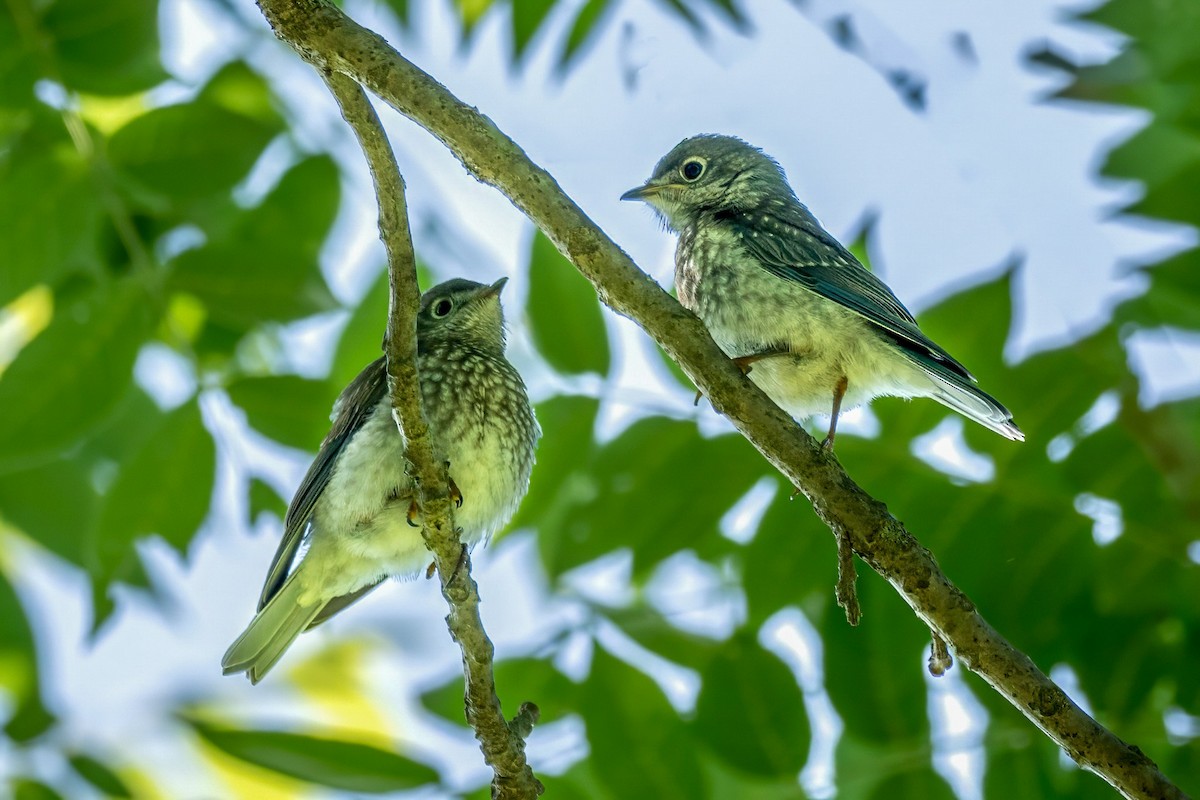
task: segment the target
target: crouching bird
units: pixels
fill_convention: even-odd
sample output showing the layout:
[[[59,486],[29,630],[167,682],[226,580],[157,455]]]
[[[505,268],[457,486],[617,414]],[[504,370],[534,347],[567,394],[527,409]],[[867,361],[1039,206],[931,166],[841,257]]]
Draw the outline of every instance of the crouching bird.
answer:
[[[288,507],[283,538],[269,568],[256,616],[225,653],[222,664],[225,674],[244,672],[257,684],[299,634],[356,602],[390,576],[412,576],[430,561],[415,516],[415,486],[405,470],[405,440],[396,424],[388,391],[384,357],[367,366],[340,395],[333,408],[333,426]],[[437,451],[448,459],[452,494],[459,506],[453,517],[465,546],[484,541],[508,522],[526,492],[540,430],[520,375],[505,358],[505,329],[499,296],[507,278],[489,286],[457,278],[434,287],[422,296],[417,324],[419,382],[424,410]]]
[[[825,446],[832,449],[840,411],[879,396],[929,397],[1009,439],[1025,440],[1005,406],[979,388],[966,368],[920,331],[914,318],[889,289],[829,233],[797,198],[778,163],[760,150],[732,136],[702,135],[683,140],[658,162],[649,181],[620,198],[648,202],[668,228],[679,233],[674,280],[680,302],[704,322],[715,341],[774,402],[799,419],[817,413],[832,413]]]

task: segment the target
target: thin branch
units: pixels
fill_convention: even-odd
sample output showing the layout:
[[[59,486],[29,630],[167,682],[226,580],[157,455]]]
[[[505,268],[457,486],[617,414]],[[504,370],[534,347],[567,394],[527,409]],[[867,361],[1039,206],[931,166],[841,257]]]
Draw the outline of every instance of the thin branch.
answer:
[[[856,590],[856,582],[857,576],[853,548],[850,538],[843,533],[835,531],[838,555],[838,575],[835,587],[835,597],[838,604],[844,611],[848,623],[852,626],[857,626],[861,620],[862,613]]]
[[[321,74],[339,104],[343,116],[356,135],[369,164],[379,206],[379,228],[388,256],[390,292],[388,323],[385,343],[390,393],[396,420],[407,440],[406,455],[417,490],[417,500],[422,520],[422,535],[436,565],[443,595],[450,608],[446,621],[452,637],[461,647],[465,683],[465,711],[488,765],[493,769],[493,797],[526,800],[539,796],[544,789],[526,762],[524,741],[537,721],[537,706],[525,702],[512,725],[505,721],[496,691],[493,666],[494,648],[480,620],[478,587],[471,575],[471,560],[454,526],[446,464],[435,452],[418,390],[416,320],[420,297],[403,184],[389,141],[367,96],[353,79],[341,74],[322,70]]]
[[[714,343],[702,323],[670,297],[584,214],[555,181],[489,120],[399,54],[378,35],[358,25],[327,0],[257,0],[275,33],[316,66],[346,73],[441,140],[478,179],[499,189],[539,227],[594,285],[601,300],[614,311],[637,322],[681,367],[710,401],[784,475],[808,497],[818,514],[837,535],[844,535],[862,559],[893,585],[918,616],[956,652],[960,661],[998,691],[1084,767],[1096,773],[1129,798],[1185,798],[1140,749],[1130,746],[1091,718],[1025,656],[986,622],[966,595],[943,573],[933,557],[882,504],[859,487],[832,457],[742,374]]]

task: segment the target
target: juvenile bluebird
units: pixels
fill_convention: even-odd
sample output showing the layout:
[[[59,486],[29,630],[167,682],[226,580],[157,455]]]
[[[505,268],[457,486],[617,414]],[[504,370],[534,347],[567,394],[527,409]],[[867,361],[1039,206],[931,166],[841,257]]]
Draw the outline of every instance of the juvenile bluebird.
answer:
[[[799,419],[817,413],[832,413],[824,445],[832,449],[840,411],[880,396],[929,397],[1009,439],[1025,440],[1007,408],[979,388],[966,368],[920,331],[913,316],[887,287],[821,226],[795,195],[778,163],[760,150],[731,135],[702,135],[683,140],[658,162],[649,181],[620,198],[648,202],[668,229],[678,232],[675,279],[679,301],[703,320],[716,342],[775,403]]]
[[[389,576],[412,576],[430,561],[415,516],[414,485],[405,470],[405,442],[393,417],[384,357],[367,366],[341,394],[334,406],[332,427],[287,510],[284,535],[269,569],[255,618],[223,655],[224,674],[244,672],[257,684],[301,632],[321,623],[367,594]],[[505,358],[505,332],[499,295],[507,278],[488,286],[457,278],[438,285],[422,295],[417,323],[418,369],[422,401],[436,449],[448,458],[452,495],[459,506],[453,517],[465,546],[485,540],[508,522],[526,492],[540,430],[519,374]]]

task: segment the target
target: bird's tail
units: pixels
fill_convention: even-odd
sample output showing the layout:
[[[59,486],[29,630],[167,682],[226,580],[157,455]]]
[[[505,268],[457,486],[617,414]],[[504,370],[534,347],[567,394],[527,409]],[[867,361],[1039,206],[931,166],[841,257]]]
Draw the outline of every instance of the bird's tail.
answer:
[[[300,603],[301,586],[297,579],[298,571],[290,576],[273,598],[260,610],[246,629],[227,650],[222,660],[224,675],[245,671],[253,684],[259,682],[277,661],[300,633],[305,630],[325,605],[321,599],[309,604]]]
[[[1011,440],[1024,441],[1025,435],[1013,421],[1012,414],[998,401],[960,376],[923,366],[934,386],[934,392],[929,396],[948,407]]]

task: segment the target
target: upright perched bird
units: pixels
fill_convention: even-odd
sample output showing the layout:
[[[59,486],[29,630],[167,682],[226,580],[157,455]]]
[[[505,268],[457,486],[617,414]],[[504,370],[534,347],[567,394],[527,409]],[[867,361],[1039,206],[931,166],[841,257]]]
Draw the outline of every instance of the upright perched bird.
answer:
[[[720,347],[781,407],[798,418],[831,411],[832,418],[824,444],[832,448],[840,410],[882,395],[932,398],[1009,439],[1025,440],[1005,406],[978,388],[968,370],[920,331],[913,317],[888,288],[820,225],[795,195],[778,163],[760,150],[732,136],[702,135],[683,140],[659,161],[647,183],[622,195],[622,199],[649,203],[668,228],[679,233],[674,280],[681,303],[698,315]]]
[[[341,394],[333,408],[333,425],[287,510],[284,535],[269,569],[255,618],[225,653],[222,663],[225,674],[244,672],[257,684],[301,632],[325,620],[361,598],[389,576],[413,576],[430,559],[415,521],[414,485],[405,471],[405,443],[394,419],[383,357],[366,367]],[[423,406],[437,449],[448,459],[453,493],[459,506],[453,518],[467,546],[486,539],[509,520],[526,492],[540,430],[520,376],[504,356],[505,332],[499,295],[507,278],[488,286],[457,278],[438,285],[423,295],[418,316],[418,369]],[[303,543],[308,550],[297,558]]]

